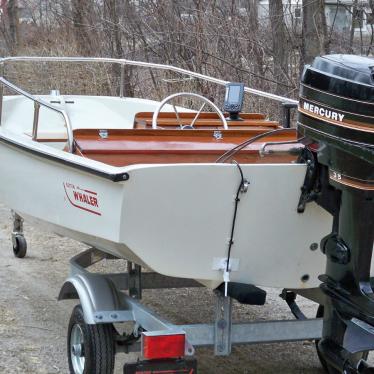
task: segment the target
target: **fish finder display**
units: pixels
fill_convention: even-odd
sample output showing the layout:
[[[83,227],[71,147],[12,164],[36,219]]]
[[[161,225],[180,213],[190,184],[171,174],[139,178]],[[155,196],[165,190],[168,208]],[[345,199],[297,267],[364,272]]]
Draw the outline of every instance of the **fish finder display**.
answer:
[[[227,101],[231,104],[231,103],[235,104],[238,103],[240,96],[240,87],[235,85],[236,86],[233,86],[227,91],[228,95]]]
[[[243,102],[244,92],[244,84],[240,83],[230,83],[226,85],[226,90],[224,104],[224,108],[223,106],[224,111],[231,113],[237,113],[241,111]]]

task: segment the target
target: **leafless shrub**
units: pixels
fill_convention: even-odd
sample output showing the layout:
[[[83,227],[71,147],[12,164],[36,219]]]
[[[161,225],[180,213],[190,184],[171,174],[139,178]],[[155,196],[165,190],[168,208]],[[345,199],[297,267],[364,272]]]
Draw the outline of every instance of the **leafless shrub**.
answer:
[[[271,0],[267,12],[261,11],[257,0],[88,0],[9,0],[0,19],[0,32],[3,42],[0,48],[7,54],[71,56],[102,56],[133,59],[174,65],[226,80],[244,82],[247,86],[296,98],[298,94],[299,77],[302,65],[316,55],[330,51],[372,54],[373,32],[363,35],[352,35],[353,24],[359,13],[352,7],[348,9],[352,14],[352,27],[344,31],[337,29],[334,22],[328,27],[326,23],[323,0],[308,0],[292,1]],[[34,93],[43,94],[58,88],[63,94],[110,95],[119,95],[120,67],[103,64],[73,64],[57,63],[35,64],[18,63],[5,67],[7,77]],[[160,100],[172,92],[185,91],[198,92],[221,102],[223,94],[222,87],[169,72],[127,67],[124,72],[124,95],[145,97]],[[246,110],[265,112],[276,118],[279,113],[277,104],[247,95]],[[297,7],[304,16],[303,22],[295,11]],[[374,1],[369,1],[372,11]]]

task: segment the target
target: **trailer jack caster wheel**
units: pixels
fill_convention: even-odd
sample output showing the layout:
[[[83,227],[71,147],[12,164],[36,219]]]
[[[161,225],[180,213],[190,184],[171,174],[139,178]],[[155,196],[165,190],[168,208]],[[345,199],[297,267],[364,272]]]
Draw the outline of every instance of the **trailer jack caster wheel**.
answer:
[[[26,240],[23,235],[21,235],[17,234],[19,235],[14,235],[13,239],[12,237],[13,247],[13,251],[14,255],[18,258],[24,258],[27,252],[27,244]]]
[[[341,374],[341,372],[334,368],[329,365],[321,353],[318,346],[319,340],[316,340],[315,343],[318,357],[321,364],[326,373],[331,374]],[[369,353],[370,352],[366,351],[359,354],[355,355],[355,359],[357,362],[361,359],[365,360],[365,362],[368,358]],[[324,306],[320,304],[317,311],[316,318],[323,318],[324,314]]]
[[[112,324],[103,324],[89,325],[84,322],[84,317],[81,305],[77,305],[73,310],[69,323],[67,341],[67,350],[69,369],[71,374],[112,374],[114,369],[115,349],[113,328]]]

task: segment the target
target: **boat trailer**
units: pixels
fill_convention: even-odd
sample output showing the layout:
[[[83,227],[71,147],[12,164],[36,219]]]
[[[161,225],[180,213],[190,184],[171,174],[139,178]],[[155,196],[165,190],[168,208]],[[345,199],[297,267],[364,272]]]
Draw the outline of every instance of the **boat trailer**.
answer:
[[[370,269],[373,252],[374,232],[374,117],[373,113],[374,79],[372,59],[354,55],[330,55],[318,57],[304,69],[301,80],[297,122],[297,129],[305,148],[298,161],[308,166],[297,210],[302,215],[308,203],[315,202],[333,216],[333,223],[330,234],[321,239],[320,247],[326,258],[326,267],[318,289],[284,290],[281,295],[285,299],[296,319],[291,321],[252,322],[237,324],[231,321],[232,298],[249,305],[263,305],[265,301],[264,291],[252,285],[228,283],[228,294],[219,287],[215,292],[216,305],[214,322],[210,324],[175,325],[158,316],[140,303],[143,289],[156,289],[200,286],[195,281],[167,277],[151,272],[142,272],[141,266],[129,262],[125,274],[103,274],[89,272],[87,268],[101,260],[116,258],[97,249],[90,249],[71,259],[71,273],[61,290],[59,299],[79,299],[81,304],[74,308],[68,328],[68,352],[69,368],[72,373],[84,373],[87,361],[92,374],[112,374],[115,352],[141,352],[141,360],[124,366],[124,374],[159,373],[197,373],[194,347],[213,346],[215,355],[229,355],[233,344],[248,344],[306,340],[316,340],[317,353],[326,371],[331,374],[369,374],[374,372],[366,361],[369,351],[374,350],[374,284]],[[17,258],[26,255],[26,242],[23,236],[21,217],[14,215],[13,250]],[[320,304],[316,319],[307,319],[296,304],[296,294]],[[119,333],[115,325],[128,322],[134,324],[131,332]],[[231,263],[228,257],[226,272]]]
[[[265,292],[253,286],[244,285],[230,286],[229,296],[225,297],[222,290],[215,290],[215,312],[214,321],[210,324],[175,325],[159,316],[140,302],[143,289],[157,289],[191,287],[202,287],[199,283],[193,280],[169,277],[152,272],[142,272],[141,266],[128,262],[126,273],[104,274],[91,272],[86,268],[104,259],[112,260],[117,258],[96,248],[91,248],[70,259],[70,275],[60,291],[59,300],[70,299],[79,299],[84,318],[84,323],[91,326],[107,325],[111,327],[110,338],[114,347],[111,354],[119,352],[140,352],[142,359],[137,362],[125,364],[124,369],[125,374],[148,372],[153,369],[160,373],[183,373],[188,369],[188,373],[196,373],[195,347],[212,346],[216,356],[225,356],[230,354],[232,345],[317,340],[322,337],[322,318],[307,319],[298,308],[295,302],[296,292],[285,290],[281,296],[288,302],[297,319],[239,323],[232,323],[232,295],[243,302],[254,304],[265,304]],[[79,366],[79,358],[83,358],[82,342],[77,344],[70,335],[68,339],[68,347],[70,341],[70,361]],[[116,323],[133,322],[133,331],[120,335],[112,326]],[[321,294],[318,289],[312,290],[308,289],[303,296],[313,299],[318,302],[318,298]],[[105,357],[110,361],[115,360],[111,357]]]

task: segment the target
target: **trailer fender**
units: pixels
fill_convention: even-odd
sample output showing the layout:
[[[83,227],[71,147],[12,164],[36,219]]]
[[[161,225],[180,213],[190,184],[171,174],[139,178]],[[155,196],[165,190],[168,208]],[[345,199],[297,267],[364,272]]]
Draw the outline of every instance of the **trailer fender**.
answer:
[[[132,320],[132,316],[121,308],[118,292],[111,280],[99,274],[92,274],[87,272],[83,274],[76,274],[68,278],[63,285],[58,296],[58,300],[79,299],[83,310],[85,323],[89,324],[121,322]]]

